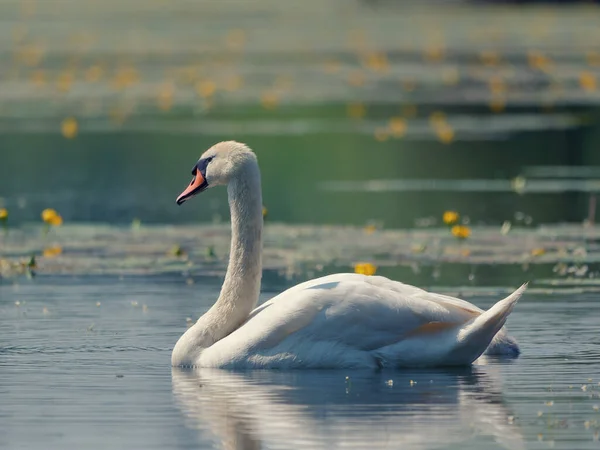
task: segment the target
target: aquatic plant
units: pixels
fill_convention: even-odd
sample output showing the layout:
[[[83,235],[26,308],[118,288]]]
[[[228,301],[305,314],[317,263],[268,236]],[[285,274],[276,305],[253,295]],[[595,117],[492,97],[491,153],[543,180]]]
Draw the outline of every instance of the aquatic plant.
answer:
[[[179,257],[183,257],[187,256],[187,252],[178,244],[174,244],[171,248],[168,253],[170,256]]]

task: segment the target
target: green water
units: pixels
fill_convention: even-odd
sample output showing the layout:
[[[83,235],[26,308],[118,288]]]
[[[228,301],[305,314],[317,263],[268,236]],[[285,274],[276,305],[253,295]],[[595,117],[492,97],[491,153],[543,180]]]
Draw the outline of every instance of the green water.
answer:
[[[11,210],[11,224],[37,220],[42,209],[49,207],[59,210],[67,222],[104,222],[126,224],[137,218],[146,223],[170,223],[211,222],[216,214],[224,217],[228,214],[225,193],[209,191],[199,201],[181,208],[176,207],[174,199],[187,183],[191,168],[203,151],[218,140],[235,139],[246,142],[255,149],[261,163],[264,197],[270,219],[277,222],[298,223],[364,225],[373,221],[390,228],[411,228],[420,218],[433,217],[439,220],[444,210],[457,210],[476,223],[500,225],[504,220],[514,220],[515,213],[520,212],[532,217],[534,223],[579,222],[586,218],[589,193],[563,179],[544,177],[557,187],[552,193],[536,192],[520,194],[511,188],[511,181],[532,166],[547,165],[562,166],[593,161],[594,155],[586,157],[569,148],[564,133],[550,132],[517,135],[508,140],[487,142],[475,141],[446,145],[433,142],[407,141],[376,142],[372,137],[358,134],[260,135],[226,134],[211,136],[170,133],[123,133],[80,135],[74,141],[47,134],[24,135],[6,134],[1,137],[3,155],[0,170],[0,189],[3,205]],[[373,193],[364,188],[364,181],[398,180],[407,183],[422,180],[448,181],[459,187],[461,180],[479,180],[479,187],[452,190],[445,187],[380,189]],[[503,181],[505,188],[490,192],[487,187]],[[348,188],[342,191],[327,187],[341,182]],[[569,133],[585,135],[590,131],[582,130]]]

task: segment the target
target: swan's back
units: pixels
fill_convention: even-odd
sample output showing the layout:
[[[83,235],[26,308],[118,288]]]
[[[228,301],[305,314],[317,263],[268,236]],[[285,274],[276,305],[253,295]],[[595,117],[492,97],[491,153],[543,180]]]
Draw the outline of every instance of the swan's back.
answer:
[[[426,351],[433,344],[437,353],[450,352],[451,336],[464,325],[481,315],[482,310],[463,300],[433,293],[382,277],[353,274],[335,274],[302,283],[282,293],[255,309],[243,325],[224,339],[203,351],[198,365],[225,367],[349,367],[362,366],[373,367],[386,365],[378,351],[402,343],[418,342],[415,351]]]

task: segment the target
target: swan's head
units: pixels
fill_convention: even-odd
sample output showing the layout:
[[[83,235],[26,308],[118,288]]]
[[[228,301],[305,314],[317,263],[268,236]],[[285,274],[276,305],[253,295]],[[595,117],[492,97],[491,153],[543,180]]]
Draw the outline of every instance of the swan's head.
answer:
[[[252,151],[245,144],[234,141],[226,141],[217,143],[205,152],[194,166],[192,170],[193,179],[186,189],[180,194],[176,201],[178,205],[183,204],[186,200],[211,187],[227,184],[249,168],[257,166],[256,157]]]

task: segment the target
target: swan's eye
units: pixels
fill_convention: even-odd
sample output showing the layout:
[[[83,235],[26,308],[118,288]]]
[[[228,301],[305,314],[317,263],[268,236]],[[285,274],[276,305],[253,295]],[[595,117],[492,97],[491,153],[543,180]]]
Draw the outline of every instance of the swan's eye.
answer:
[[[205,159],[205,160],[207,164],[211,162],[214,158],[215,157],[209,157]]]

